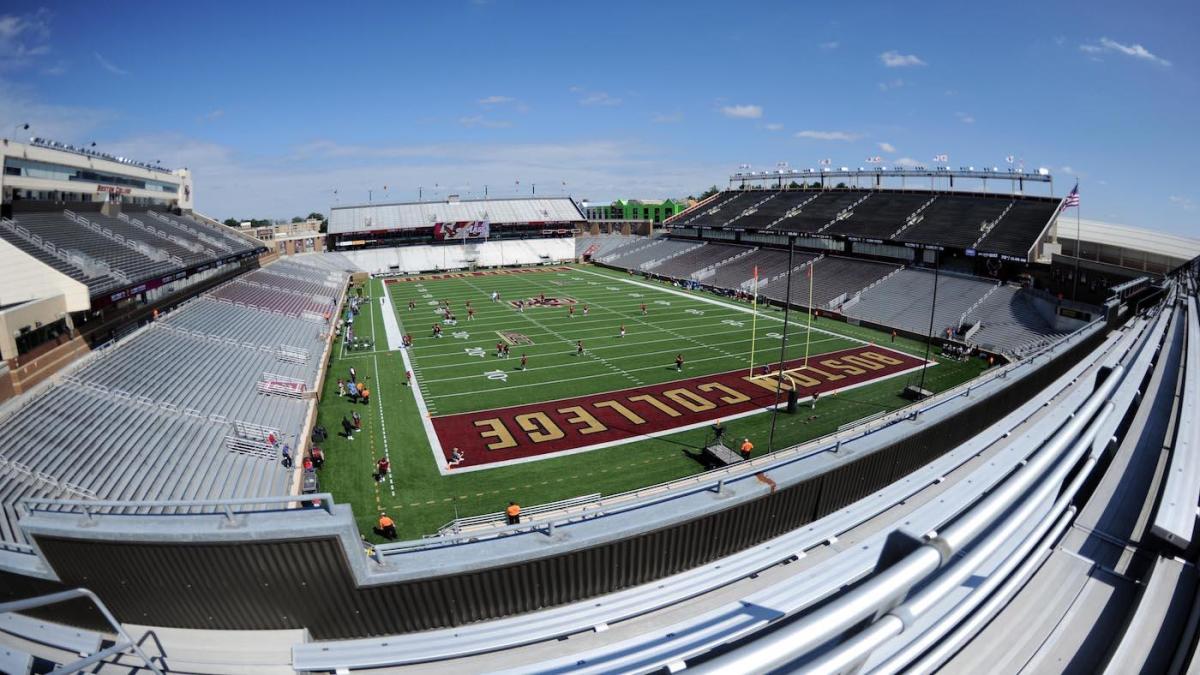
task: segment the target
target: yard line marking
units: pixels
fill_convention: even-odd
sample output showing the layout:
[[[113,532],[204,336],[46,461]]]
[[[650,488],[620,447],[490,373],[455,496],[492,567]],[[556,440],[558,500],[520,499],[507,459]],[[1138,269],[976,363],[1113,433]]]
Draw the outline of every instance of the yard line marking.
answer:
[[[436,399],[463,396],[484,393],[489,393],[518,388],[543,386],[600,377],[610,377],[606,372],[593,375],[587,375],[548,381],[541,381],[532,383],[489,388],[490,389],[468,391],[434,395],[430,399]],[[662,364],[632,369],[627,372],[634,372],[658,370],[673,369],[675,366],[665,363]],[[686,363],[699,363],[728,358],[724,356],[716,356],[690,360]],[[813,355],[816,356],[823,356],[829,352]],[[466,412],[480,412],[478,411],[462,411]],[[463,379],[475,379],[473,378],[459,378]],[[434,380],[438,382],[447,380]]]
[[[568,338],[544,325],[525,312],[517,312],[518,315],[566,343],[572,347],[576,344]],[[639,385],[644,384],[639,379],[609,362],[603,358],[592,354],[585,348],[583,355],[587,357],[600,362],[606,366],[624,375]],[[471,286],[478,289],[472,282],[468,281],[466,283]],[[503,389],[506,387],[496,388]]]
[[[672,288],[662,288],[643,282],[615,277],[584,269],[578,269],[579,272],[616,280],[625,283],[646,288],[654,289],[667,293],[734,310],[753,315],[754,309],[731,304],[715,299],[697,295],[691,295]],[[812,330],[838,336],[860,344],[867,345],[872,343],[868,341],[812,326]],[[782,318],[759,312],[760,316],[782,323]]]
[[[528,368],[525,372],[532,372],[542,370],[555,370],[587,364],[572,359],[562,363],[556,363],[552,365]],[[426,382],[441,383],[460,380],[478,379],[479,373],[473,373],[468,375],[430,378],[425,378]],[[617,361],[628,359],[638,359],[642,357],[663,354],[678,353],[677,349],[664,350],[648,352],[640,352],[631,356],[613,358]],[[755,353],[774,353],[778,347],[769,344],[763,347],[755,349]],[[453,365],[428,367],[427,370],[452,367],[468,367],[477,364],[457,364]],[[748,337],[740,340],[718,344],[728,345],[745,343],[749,342]],[[835,338],[824,338],[818,340],[814,340],[810,344],[835,341]],[[598,347],[594,350],[623,348],[622,344],[609,347]],[[688,361],[694,363],[703,362],[712,359],[705,358]],[[649,368],[631,369],[631,372],[635,370],[649,370],[660,366]],[[798,351],[803,345],[790,346]],[[634,346],[639,346],[648,343],[630,343]],[[554,382],[560,382],[568,380],[557,380]]]

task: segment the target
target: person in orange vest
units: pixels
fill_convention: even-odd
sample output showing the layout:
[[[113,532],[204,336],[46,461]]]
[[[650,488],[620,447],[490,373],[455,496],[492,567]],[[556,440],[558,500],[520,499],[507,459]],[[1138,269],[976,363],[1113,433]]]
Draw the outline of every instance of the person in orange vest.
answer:
[[[506,511],[507,524],[512,525],[519,524],[521,509],[519,505],[514,501],[510,501]]]
[[[750,459],[752,450],[753,450],[754,446],[749,440],[748,438],[744,438],[744,440],[740,448],[740,452],[743,459],[748,460]]]
[[[394,522],[386,513],[381,512],[378,522],[378,526],[373,530],[375,534],[389,540],[393,540],[397,538],[397,534]]]

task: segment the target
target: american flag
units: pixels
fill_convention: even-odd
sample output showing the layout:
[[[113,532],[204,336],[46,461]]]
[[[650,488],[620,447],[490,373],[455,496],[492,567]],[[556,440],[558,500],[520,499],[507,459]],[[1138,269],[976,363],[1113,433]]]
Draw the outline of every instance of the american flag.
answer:
[[[1078,182],[1070,193],[1066,197],[1063,208],[1079,207],[1080,203],[1080,200],[1078,188]]]

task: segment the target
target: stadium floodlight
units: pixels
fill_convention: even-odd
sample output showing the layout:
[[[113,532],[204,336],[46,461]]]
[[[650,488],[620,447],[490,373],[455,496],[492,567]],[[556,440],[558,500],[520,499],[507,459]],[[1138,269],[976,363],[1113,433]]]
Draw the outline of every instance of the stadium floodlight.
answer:
[[[844,166],[840,168],[840,171],[844,172],[848,172],[849,170],[849,168]]]
[[[1046,176],[1050,175],[1050,173],[1049,169],[1045,168],[1039,168],[1037,171],[1038,175]]]

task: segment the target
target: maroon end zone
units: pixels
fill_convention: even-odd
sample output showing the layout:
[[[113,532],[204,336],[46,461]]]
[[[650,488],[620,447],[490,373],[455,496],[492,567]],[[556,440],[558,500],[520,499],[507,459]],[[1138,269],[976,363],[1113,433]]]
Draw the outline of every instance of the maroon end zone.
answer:
[[[750,377],[746,369],[605,393],[497,409],[436,417],[431,420],[447,461],[455,447],[463,451],[466,459],[453,468],[473,467],[574,450],[590,449],[629,442],[709,423],[719,418],[728,419],[769,409],[776,401],[776,388],[780,383],[785,392],[794,387],[801,398],[855,387],[911,371],[924,363],[917,357],[871,344],[810,357],[808,368],[803,368],[803,358],[786,363],[782,379],[774,366],[770,374]]]
[[[452,272],[395,277],[389,277],[384,280],[385,285],[419,281],[470,278],[498,275],[504,275],[525,274],[547,272],[568,272],[573,270],[568,267],[537,267],[535,268],[521,268],[463,272]]]

